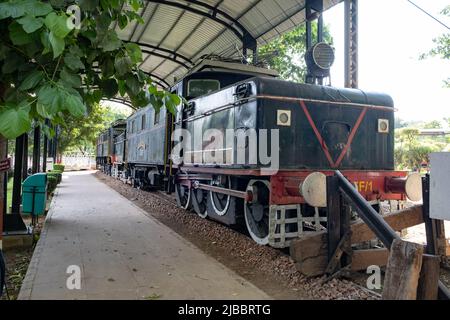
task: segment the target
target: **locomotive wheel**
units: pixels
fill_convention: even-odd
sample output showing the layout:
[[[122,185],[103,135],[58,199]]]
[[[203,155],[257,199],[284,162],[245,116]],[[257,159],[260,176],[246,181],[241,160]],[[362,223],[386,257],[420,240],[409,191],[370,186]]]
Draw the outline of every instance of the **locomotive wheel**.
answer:
[[[258,180],[251,180],[246,188],[253,193],[253,199],[250,201],[245,201],[244,206],[244,212],[246,225],[250,235],[255,242],[261,245],[267,245],[269,242],[269,204],[270,186],[268,181]]]
[[[204,190],[200,189],[192,189],[191,192],[192,205],[194,210],[197,214],[200,217],[205,219],[207,216],[207,202],[208,192]]]
[[[175,189],[176,199],[178,206],[186,210],[190,208],[191,204],[191,190],[186,186],[179,184],[175,184]]]
[[[220,193],[216,193],[211,191],[209,194],[212,208],[218,216],[223,216],[227,213],[230,206],[231,196]],[[224,176],[219,179],[223,181],[211,181],[211,185],[229,189],[231,189],[231,180],[229,176]]]

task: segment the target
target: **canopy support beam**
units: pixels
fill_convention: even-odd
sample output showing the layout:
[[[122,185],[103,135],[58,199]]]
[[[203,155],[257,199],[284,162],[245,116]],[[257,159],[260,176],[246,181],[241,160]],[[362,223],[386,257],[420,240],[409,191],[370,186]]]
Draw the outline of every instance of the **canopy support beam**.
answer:
[[[358,88],[358,0],[345,0],[345,87],[350,88]]]

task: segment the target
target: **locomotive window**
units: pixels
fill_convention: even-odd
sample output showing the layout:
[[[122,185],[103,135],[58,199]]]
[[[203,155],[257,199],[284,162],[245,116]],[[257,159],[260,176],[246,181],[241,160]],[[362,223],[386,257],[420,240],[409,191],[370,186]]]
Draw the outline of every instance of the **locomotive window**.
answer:
[[[206,79],[192,79],[194,80],[189,80],[188,85],[188,97],[190,98],[194,98],[211,93],[212,92],[220,89],[220,83],[218,80]]]
[[[146,126],[146,115],[144,115],[146,114],[142,115],[141,120],[141,130],[145,130]]]
[[[136,130],[135,120],[132,121],[131,130],[133,134],[134,132],[135,134]]]

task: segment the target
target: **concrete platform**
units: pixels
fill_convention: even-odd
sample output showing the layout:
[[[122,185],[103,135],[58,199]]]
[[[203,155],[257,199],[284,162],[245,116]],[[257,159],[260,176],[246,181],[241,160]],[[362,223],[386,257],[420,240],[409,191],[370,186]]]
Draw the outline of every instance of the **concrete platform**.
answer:
[[[65,173],[62,182],[55,195],[46,222],[19,295],[19,299],[271,299],[268,295],[212,258],[156,220],[145,215],[143,211],[131,202],[93,177],[91,171]],[[66,283],[71,274],[67,273],[68,266],[78,266],[81,271],[81,289],[68,290]]]

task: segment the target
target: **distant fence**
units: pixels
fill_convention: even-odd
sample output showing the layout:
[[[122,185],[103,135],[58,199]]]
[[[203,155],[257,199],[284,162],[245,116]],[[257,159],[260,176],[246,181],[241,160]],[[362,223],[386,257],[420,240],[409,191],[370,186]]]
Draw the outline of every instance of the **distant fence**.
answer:
[[[94,155],[72,154],[64,154],[62,157],[62,162],[65,166],[65,170],[86,170],[95,169],[96,167],[96,162],[95,157]]]

